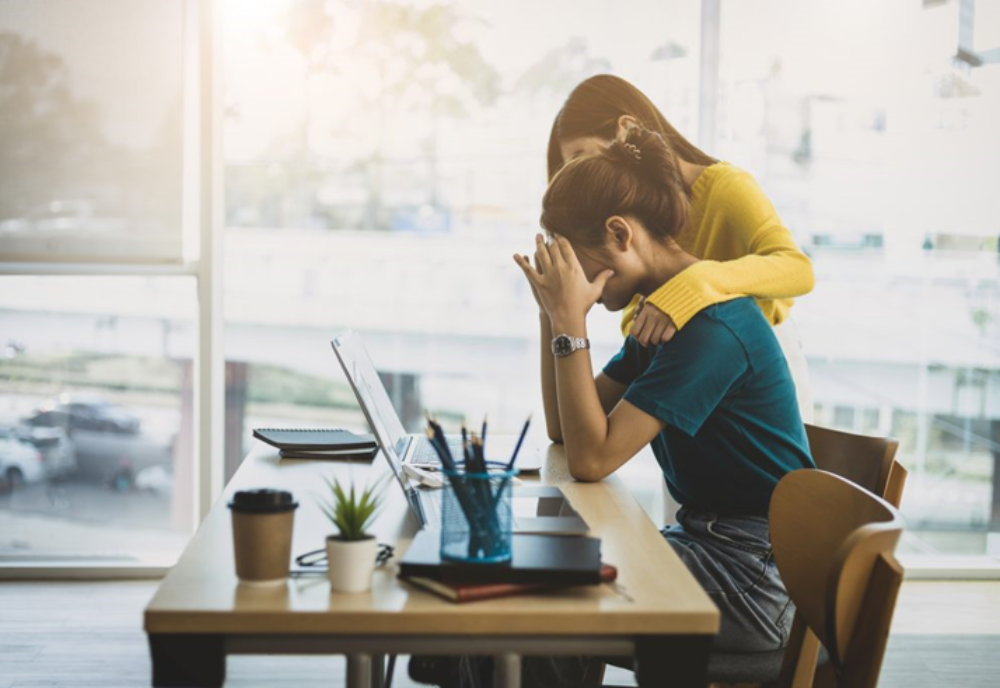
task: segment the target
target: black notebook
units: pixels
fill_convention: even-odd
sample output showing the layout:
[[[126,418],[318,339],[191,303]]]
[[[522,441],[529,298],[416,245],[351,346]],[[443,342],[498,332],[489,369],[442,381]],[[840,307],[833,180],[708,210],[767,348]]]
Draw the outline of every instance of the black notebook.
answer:
[[[371,461],[375,456],[378,450],[377,446],[375,447],[362,449],[308,450],[279,450],[279,456],[283,459],[310,459],[319,460],[323,459],[356,460]]]
[[[289,429],[260,428],[252,430],[254,437],[287,453],[343,451],[354,450],[358,453],[371,452],[377,446],[372,435],[360,435],[344,429]]]
[[[589,537],[570,537],[518,534],[513,535],[511,562],[503,564],[470,564],[443,562],[440,556],[440,532],[426,529],[418,532],[399,564],[399,578],[420,577],[443,581],[469,583],[536,583],[550,585],[599,585],[601,581],[600,539]]]

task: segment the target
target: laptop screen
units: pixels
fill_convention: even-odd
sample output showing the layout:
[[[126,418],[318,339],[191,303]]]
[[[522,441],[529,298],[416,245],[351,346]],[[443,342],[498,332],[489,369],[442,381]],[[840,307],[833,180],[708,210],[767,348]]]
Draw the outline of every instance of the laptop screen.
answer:
[[[377,373],[357,333],[349,331],[334,339],[331,343],[352,386],[375,435],[398,479],[405,485],[405,481],[401,473],[402,457],[408,437]]]

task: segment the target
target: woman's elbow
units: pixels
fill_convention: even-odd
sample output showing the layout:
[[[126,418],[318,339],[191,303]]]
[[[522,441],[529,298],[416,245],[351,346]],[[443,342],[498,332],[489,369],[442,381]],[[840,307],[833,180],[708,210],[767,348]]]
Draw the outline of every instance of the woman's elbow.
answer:
[[[592,460],[576,458],[568,460],[568,466],[571,477],[580,482],[597,482],[605,478],[609,473],[601,467],[598,462]]]

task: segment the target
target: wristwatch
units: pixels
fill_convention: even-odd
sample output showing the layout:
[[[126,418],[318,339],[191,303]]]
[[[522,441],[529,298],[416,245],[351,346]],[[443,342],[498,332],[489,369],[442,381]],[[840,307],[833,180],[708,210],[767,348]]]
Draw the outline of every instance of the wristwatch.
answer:
[[[590,348],[590,344],[589,339],[571,336],[566,334],[559,334],[552,339],[551,344],[551,350],[553,354],[558,357],[564,357],[569,355],[578,350]]]

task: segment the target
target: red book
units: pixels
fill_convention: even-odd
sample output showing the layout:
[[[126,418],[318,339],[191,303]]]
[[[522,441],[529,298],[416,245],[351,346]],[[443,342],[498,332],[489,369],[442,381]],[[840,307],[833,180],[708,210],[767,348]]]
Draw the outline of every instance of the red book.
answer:
[[[462,603],[554,589],[561,587],[543,583],[461,583],[441,581],[418,576],[402,578],[415,585],[456,603]],[[615,566],[608,564],[603,564],[601,568],[601,581],[606,583],[615,581],[618,572]]]

